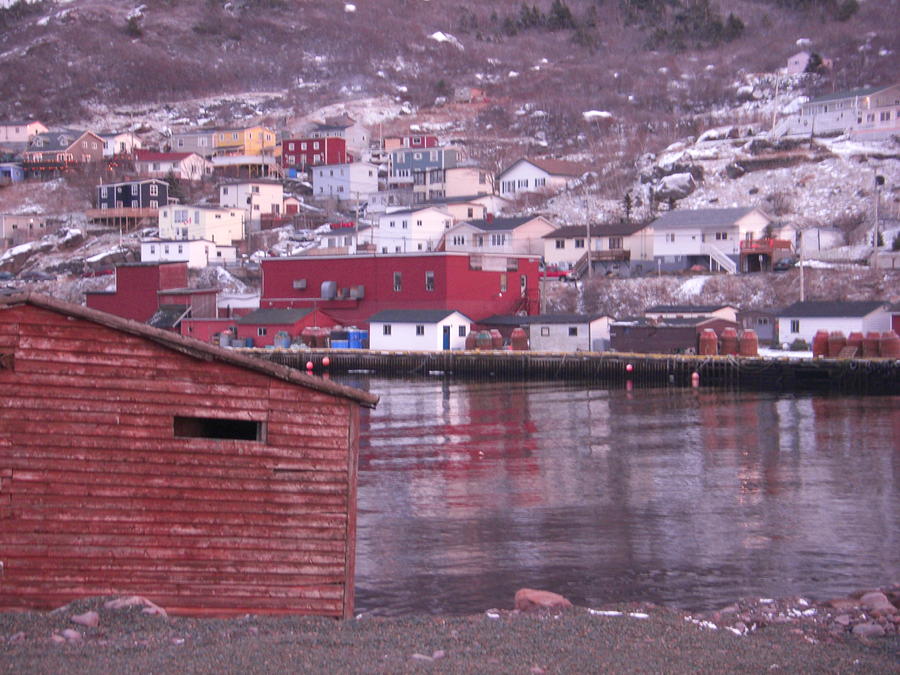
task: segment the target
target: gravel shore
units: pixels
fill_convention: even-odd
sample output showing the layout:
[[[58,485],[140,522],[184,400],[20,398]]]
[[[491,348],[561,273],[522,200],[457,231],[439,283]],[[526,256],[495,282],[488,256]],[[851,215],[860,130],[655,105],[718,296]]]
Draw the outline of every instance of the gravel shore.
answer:
[[[413,616],[400,618],[362,617],[346,621],[306,617],[247,616],[229,619],[167,618],[140,604],[115,609],[106,606],[110,598],[92,598],[75,602],[52,612],[0,613],[0,671],[14,673],[164,673],[182,670],[194,673],[265,673],[274,672],[373,673],[439,672],[446,673],[713,673],[748,672],[835,673],[900,673],[900,639],[895,631],[872,638],[834,621],[836,608],[795,598],[790,601],[753,600],[698,617],[667,608],[637,604],[524,612],[499,609],[464,617]]]

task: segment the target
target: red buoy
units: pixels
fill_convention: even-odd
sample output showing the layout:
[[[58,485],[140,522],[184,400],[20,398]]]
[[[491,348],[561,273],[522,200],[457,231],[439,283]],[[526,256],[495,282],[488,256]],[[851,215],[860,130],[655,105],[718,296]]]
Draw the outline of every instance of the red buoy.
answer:
[[[313,362],[311,361],[307,361],[306,365],[306,369],[309,371],[312,371],[314,366]]]
[[[626,372],[631,373],[633,370],[633,365],[629,363],[629,364],[626,365]]]
[[[330,359],[327,355],[323,359],[322,364],[325,368],[329,367],[330,363]]]
[[[693,388],[695,388],[699,387],[700,380],[700,376],[698,372],[694,372],[691,377],[691,383]]]

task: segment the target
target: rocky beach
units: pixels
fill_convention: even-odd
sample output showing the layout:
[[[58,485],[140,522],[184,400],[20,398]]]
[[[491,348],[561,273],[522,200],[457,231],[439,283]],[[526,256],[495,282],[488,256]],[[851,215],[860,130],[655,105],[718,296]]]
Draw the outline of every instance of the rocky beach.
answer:
[[[523,590],[514,598],[514,609],[490,609],[472,616],[358,617],[345,621],[314,617],[245,615],[228,619],[173,617],[143,598],[88,598],[48,612],[9,612],[0,614],[0,671],[12,673],[133,673],[188,671],[193,673],[320,672],[365,673],[437,672],[458,673],[695,672],[900,673],[900,585],[820,602],[798,597],[745,599],[716,611],[695,614],[643,603],[578,608],[552,593]]]

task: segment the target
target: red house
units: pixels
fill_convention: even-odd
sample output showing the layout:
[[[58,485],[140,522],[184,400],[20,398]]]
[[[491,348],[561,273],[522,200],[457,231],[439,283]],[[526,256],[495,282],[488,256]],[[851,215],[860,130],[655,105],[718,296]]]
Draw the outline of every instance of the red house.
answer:
[[[331,328],[338,323],[326,313],[311,307],[301,308],[279,309],[271,308],[259,309],[238,319],[235,323],[237,338],[252,339],[254,347],[263,347],[273,345],[275,335],[280,331],[287,332],[291,338],[299,337],[305,327],[318,327]]]
[[[41,296],[21,294],[0,298],[0,559],[3,563],[0,609],[53,608],[81,597],[116,594],[144,596],[175,614],[297,613],[350,617],[353,609],[359,406],[375,406],[377,396],[104,313]]]
[[[365,326],[370,316],[385,310],[402,309],[441,309],[456,310],[476,320],[495,314],[537,313],[539,309],[539,256],[511,256],[449,252],[431,252],[412,254],[333,256],[315,256],[288,258],[267,258],[262,261],[263,282],[260,307],[299,308],[316,307],[344,325]]]
[[[157,263],[127,263],[116,266],[116,291],[95,291],[86,293],[87,307],[144,323],[150,322],[162,309],[166,317],[160,317],[160,321],[170,318],[173,322],[190,310],[190,314],[195,317],[216,317],[216,289],[188,289],[188,268],[186,262]],[[171,321],[168,326],[154,322],[159,327],[173,327]]]
[[[282,168],[287,169],[293,168],[304,172],[310,166],[348,163],[353,161],[353,157],[346,151],[346,139],[333,137],[311,138],[287,139],[282,141]]]

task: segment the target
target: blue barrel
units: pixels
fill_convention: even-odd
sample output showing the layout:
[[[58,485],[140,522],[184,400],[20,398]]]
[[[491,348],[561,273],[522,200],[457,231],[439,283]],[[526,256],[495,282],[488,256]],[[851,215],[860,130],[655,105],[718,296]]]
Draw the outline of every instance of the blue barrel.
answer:
[[[363,349],[362,331],[358,329],[351,329],[348,333],[349,348],[354,349]]]
[[[254,341],[252,337],[247,337],[249,338],[245,338],[245,346],[251,349],[254,345]]]
[[[278,348],[289,348],[291,344],[291,338],[288,333],[283,331],[279,331],[274,338],[274,346]]]
[[[366,330],[359,330],[360,334],[361,348],[367,349],[369,344],[369,332]]]
[[[331,348],[336,349],[344,349],[349,348],[349,340],[331,340]]]

